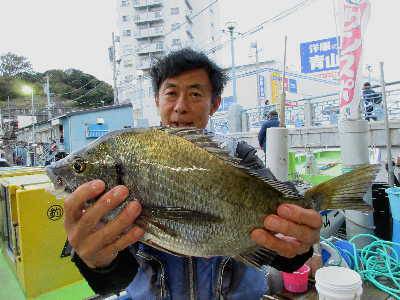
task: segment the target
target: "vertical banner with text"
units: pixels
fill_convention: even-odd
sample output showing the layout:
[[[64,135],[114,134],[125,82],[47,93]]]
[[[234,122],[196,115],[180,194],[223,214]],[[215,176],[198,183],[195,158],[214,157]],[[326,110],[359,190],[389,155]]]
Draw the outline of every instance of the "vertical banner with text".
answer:
[[[340,13],[342,26],[341,31],[341,45],[339,69],[340,85],[340,97],[339,101],[341,117],[344,119],[349,119],[356,120],[360,118],[360,101],[362,70],[363,38],[370,14],[370,4],[369,0],[339,0]]]

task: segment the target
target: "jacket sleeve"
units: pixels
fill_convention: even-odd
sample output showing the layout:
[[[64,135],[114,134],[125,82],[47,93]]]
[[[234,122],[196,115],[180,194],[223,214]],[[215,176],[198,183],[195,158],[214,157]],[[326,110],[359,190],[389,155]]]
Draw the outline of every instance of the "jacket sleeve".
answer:
[[[240,164],[253,169],[260,175],[269,179],[277,180],[272,173],[268,168],[266,168],[261,160],[256,154],[257,150],[245,142],[242,141],[237,144],[236,152],[236,156],[242,160]],[[293,258],[288,258],[281,256],[277,254],[273,259],[265,263],[281,271],[289,272],[293,272],[300,268],[313,254],[313,247],[311,247],[307,253],[299,255]],[[289,183],[287,183],[287,186],[297,191],[295,187]]]
[[[72,255],[72,260],[75,264],[80,272],[94,292],[101,295],[115,294],[125,289],[133,279],[137,272],[138,268],[137,262],[131,252],[127,248],[117,254],[118,255],[111,265],[105,268],[99,268],[93,269],[87,266],[81,258],[76,253]]]

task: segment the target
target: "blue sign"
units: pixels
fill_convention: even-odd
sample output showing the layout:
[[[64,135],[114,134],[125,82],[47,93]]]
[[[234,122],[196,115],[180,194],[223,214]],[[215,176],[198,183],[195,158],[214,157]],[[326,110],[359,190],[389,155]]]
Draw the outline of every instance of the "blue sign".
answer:
[[[265,77],[262,75],[258,75],[258,98],[261,99],[265,99]]]
[[[297,81],[294,79],[289,79],[289,92],[292,93],[297,93]]]
[[[338,50],[340,41],[339,38],[335,37],[331,38],[309,42],[302,43],[300,44],[301,66],[301,73],[310,73],[327,71],[339,69],[339,61]]]
[[[223,97],[221,103],[220,107],[219,107],[218,111],[225,111],[229,110],[230,106],[231,106],[235,103],[234,100],[233,96],[228,96],[230,97]]]

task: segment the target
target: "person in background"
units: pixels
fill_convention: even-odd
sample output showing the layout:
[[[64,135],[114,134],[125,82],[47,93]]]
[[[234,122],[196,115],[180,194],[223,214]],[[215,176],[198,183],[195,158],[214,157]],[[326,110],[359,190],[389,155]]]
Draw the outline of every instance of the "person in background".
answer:
[[[380,105],[382,101],[382,97],[381,93],[378,93],[373,90],[370,83],[369,82],[365,82],[363,86],[362,94],[362,98],[364,106],[365,119],[368,121],[372,120],[377,121],[382,111]]]
[[[267,120],[263,123],[259,132],[258,137],[259,144],[261,148],[265,153],[266,151],[266,132],[268,128],[275,127],[279,127],[280,125],[278,115],[278,113],[274,110],[267,112],[266,118]]]

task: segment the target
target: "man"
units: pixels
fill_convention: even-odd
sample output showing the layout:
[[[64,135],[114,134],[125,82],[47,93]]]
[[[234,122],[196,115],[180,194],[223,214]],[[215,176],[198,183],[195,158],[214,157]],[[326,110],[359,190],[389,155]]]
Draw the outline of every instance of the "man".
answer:
[[[263,123],[258,135],[258,138],[259,144],[261,148],[265,153],[266,151],[266,132],[268,128],[275,127],[279,127],[280,123],[279,124],[278,113],[274,110],[267,112],[266,118],[267,120]]]
[[[380,108],[380,104],[382,101],[382,95],[379,93],[375,92],[372,88],[370,83],[369,82],[365,82],[363,86],[362,96],[363,98],[365,117],[366,120],[370,121],[371,119],[375,121],[378,120],[378,114],[383,110]]]
[[[80,186],[65,202],[65,226],[69,241],[75,252],[73,260],[94,291],[101,294],[112,293],[126,288],[132,299],[227,299],[258,299],[269,290],[264,272],[226,257],[197,258],[191,257],[180,257],[160,251],[138,242],[146,230],[135,226],[131,228],[141,211],[141,205],[136,201],[129,203],[118,218],[107,224],[99,224],[101,217],[121,203],[128,196],[128,189],[123,186],[118,186],[104,193],[104,182],[96,180]],[[159,110],[162,124],[170,126],[194,126],[198,128],[205,128],[209,118],[220,106],[222,89],[227,79],[223,71],[204,55],[189,49],[185,49],[169,54],[152,67],[151,74],[155,95],[155,101]],[[293,271],[301,266],[312,254],[312,244],[318,241],[321,219],[317,212],[289,204],[279,206],[276,215],[267,216],[264,221],[264,229],[254,229],[251,236],[257,244],[279,253],[272,260],[266,263],[283,270]],[[244,165],[255,168],[260,165],[252,148],[244,143],[239,143],[238,152]],[[96,197],[100,198],[91,208],[85,209],[85,202]],[[276,233],[294,238],[277,238]]]

